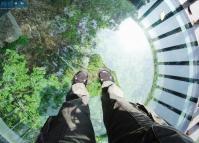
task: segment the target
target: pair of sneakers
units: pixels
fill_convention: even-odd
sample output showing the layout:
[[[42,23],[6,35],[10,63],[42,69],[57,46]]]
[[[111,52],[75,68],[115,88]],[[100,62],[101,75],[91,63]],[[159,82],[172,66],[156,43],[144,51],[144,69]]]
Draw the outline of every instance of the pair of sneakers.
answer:
[[[78,71],[80,72],[76,73],[73,79],[73,84],[80,83],[82,83],[86,86],[88,82],[88,73],[84,71]],[[104,84],[102,83],[106,81],[110,81],[114,82],[113,76],[111,74],[108,70],[104,69],[102,70],[100,70],[98,74],[99,80],[101,84]]]

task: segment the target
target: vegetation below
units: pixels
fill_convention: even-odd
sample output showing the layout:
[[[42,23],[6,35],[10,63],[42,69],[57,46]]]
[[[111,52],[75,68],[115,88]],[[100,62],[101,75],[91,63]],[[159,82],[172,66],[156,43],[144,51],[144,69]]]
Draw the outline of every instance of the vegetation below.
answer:
[[[93,0],[89,1],[85,0],[63,0],[53,1],[46,0],[42,1],[36,0],[30,3],[30,8],[26,10],[20,11],[13,10],[12,12],[19,24],[24,35],[14,42],[6,45],[4,48],[0,49],[0,60],[2,61],[0,64],[0,116],[5,121],[8,126],[26,140],[30,142],[34,142],[40,128],[45,120],[54,110],[55,114],[63,102],[71,84],[71,80],[76,72],[82,69],[89,71],[90,81],[88,85],[88,89],[91,96],[95,96],[100,95],[100,84],[97,78],[97,74],[100,69],[106,67],[99,55],[92,53],[96,42],[94,39],[97,31],[101,28],[107,28],[107,27],[116,29],[118,24],[126,17],[134,14],[134,8],[127,1],[115,0]]]

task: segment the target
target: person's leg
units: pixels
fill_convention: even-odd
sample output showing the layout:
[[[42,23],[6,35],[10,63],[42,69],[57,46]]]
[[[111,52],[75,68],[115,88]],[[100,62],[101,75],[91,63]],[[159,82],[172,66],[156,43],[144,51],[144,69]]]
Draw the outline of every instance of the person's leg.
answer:
[[[124,97],[119,97],[120,95],[119,93],[120,89],[114,84],[110,85],[112,86],[107,87],[103,87],[102,104],[104,121],[107,131],[109,138],[110,143],[119,142],[123,141],[122,142],[124,143],[129,141],[130,140],[135,142],[139,142],[140,140],[146,132],[154,123],[151,118],[150,118],[144,113],[140,110],[138,108],[136,104],[130,103],[123,98]],[[132,136],[130,135],[134,134],[133,138],[131,138]]]
[[[40,136],[37,143],[74,143],[75,142],[80,143],[95,143],[95,137],[94,132],[90,118],[90,113],[88,105],[88,99],[89,97],[88,92],[86,88],[85,73],[80,72],[74,77],[74,81],[71,90],[68,94],[66,98],[66,101],[62,106],[60,110],[58,115],[49,119],[44,126],[41,131],[41,135]],[[43,139],[43,142],[42,141],[38,141]]]
[[[162,121],[156,117],[152,116],[143,105],[131,103],[127,101],[123,98],[123,94],[120,88],[113,83],[113,78],[109,72],[104,71],[99,73],[99,77],[102,84],[102,104],[104,119],[104,121],[109,139],[109,143],[131,143],[129,142],[138,143],[194,143],[191,139],[181,132],[172,127],[167,125],[164,121]]]
[[[139,110],[136,104],[130,103],[124,99],[123,94],[120,88],[113,82],[113,79],[110,74],[111,73],[107,74],[106,72],[102,73],[102,70],[99,74],[99,77],[102,82],[102,101],[103,115],[105,127],[106,127],[109,140],[110,143],[118,143],[120,142],[125,143],[129,143],[129,141],[134,142],[134,143],[139,142],[146,132],[154,123],[151,118],[148,117],[143,111]]]

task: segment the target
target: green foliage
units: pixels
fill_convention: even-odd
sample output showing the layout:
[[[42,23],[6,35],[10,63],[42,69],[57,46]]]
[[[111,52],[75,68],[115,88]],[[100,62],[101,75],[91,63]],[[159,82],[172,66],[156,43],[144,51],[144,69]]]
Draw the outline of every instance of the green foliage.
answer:
[[[119,0],[74,0],[60,0],[53,3],[58,3],[63,4],[64,10],[64,16],[58,16],[55,20],[53,26],[57,27],[53,29],[59,29],[59,27],[63,27],[58,33],[64,38],[67,43],[67,49],[60,54],[54,56],[59,56],[57,62],[59,67],[65,70],[69,67],[75,70],[80,69],[84,66],[82,61],[86,56],[90,54],[91,51],[95,44],[95,40],[94,39],[98,30],[102,28],[116,28],[121,21],[127,17],[132,16],[134,11],[134,7],[126,0],[123,1]],[[96,69],[95,64],[92,68],[92,64],[88,68],[91,72],[90,68]],[[95,63],[102,66],[103,67],[102,63]],[[54,64],[50,64],[51,67]]]
[[[90,58],[88,69],[89,73],[89,78],[91,82],[90,81],[87,87],[90,95],[93,96],[97,96],[101,94],[101,85],[98,79],[98,74],[96,73],[98,73],[100,69],[105,68],[105,67],[101,58],[100,55],[96,54],[93,54]]]
[[[39,111],[41,115],[48,116],[49,113],[48,112],[53,110],[57,112],[59,110],[58,106],[59,108],[65,100],[65,97],[70,89],[71,85],[71,82],[73,77],[73,73],[71,69],[67,69],[64,76],[61,80],[56,77],[55,75],[51,75],[48,79],[48,86],[44,87],[40,94],[41,98],[41,102],[40,104]]]
[[[135,10],[134,8],[129,1],[125,0],[91,0],[90,3],[90,8],[89,10],[90,12],[94,10],[93,17],[94,15],[94,14],[98,12],[100,14],[108,16],[112,19],[119,23],[127,17],[130,16],[132,16]],[[101,17],[101,15],[98,16]]]
[[[45,81],[44,78],[44,73],[45,75],[44,69],[40,68],[35,68],[32,74],[28,74],[28,70],[26,67],[26,61],[25,61],[23,56],[18,55],[15,51],[7,50],[6,55],[6,59],[4,63],[3,69],[4,71],[3,75],[2,80],[0,83],[1,88],[0,97],[1,101],[6,101],[6,103],[0,105],[0,109],[3,114],[2,116],[8,115],[8,113],[13,112],[11,116],[5,117],[5,121],[11,126],[16,123],[11,121],[20,121],[25,124],[30,124],[34,123],[31,128],[37,128],[40,121],[38,112],[37,111],[40,101],[39,93]]]
[[[16,42],[18,43],[16,44],[27,45],[29,41],[29,40],[27,36],[25,35],[23,35],[20,37],[19,38]]]
[[[46,112],[48,108],[52,108],[57,109],[62,102],[62,100],[68,89],[69,81],[68,79],[64,79],[60,81],[55,75],[50,75],[46,77],[46,73],[44,68],[34,68],[32,72],[30,73],[27,67],[27,64],[24,56],[18,54],[12,50],[7,50],[5,55],[5,59],[3,65],[3,69],[4,73],[0,82],[0,102],[1,100],[0,109],[0,115],[8,125],[10,128],[14,127],[17,122],[19,122],[33,129],[39,129],[42,125],[42,113]]]
[[[25,35],[23,35],[19,37],[19,39],[12,43],[9,43],[6,47],[6,49],[16,49],[17,46],[26,46],[28,44],[29,40],[27,36]]]
[[[132,6],[128,1],[124,0],[125,1],[117,0],[89,0],[91,1],[85,0],[81,0],[73,1],[71,0],[71,3],[63,2],[67,5],[66,9],[67,9],[68,18],[62,18],[62,19],[66,24],[68,28],[67,28],[66,32],[62,33],[67,40],[69,44],[75,44],[80,45],[80,43],[82,47],[88,45],[91,47],[92,40],[95,36],[97,31],[101,28],[103,28],[115,26],[116,23],[119,23],[128,16],[132,16],[134,9]]]
[[[94,72],[98,71],[100,69],[105,67],[105,66],[102,59],[100,55],[96,54],[93,54],[90,58],[88,69],[89,71],[93,73]]]
[[[2,68],[1,67],[2,62],[3,62],[5,53],[7,49],[13,49],[14,50],[18,48],[16,47],[22,46],[26,46],[28,44],[29,40],[27,36],[23,35],[24,36],[20,36],[17,41],[10,43],[6,43],[8,44],[4,47],[0,49],[0,59],[1,63],[0,64],[0,68],[1,68],[0,71],[0,73]]]
[[[99,143],[104,143],[104,139],[107,138],[107,134],[102,134],[104,135],[96,136],[96,142]]]
[[[99,81],[95,79],[96,80],[94,80],[90,83],[88,84],[87,88],[89,92],[90,96],[97,96],[101,95],[101,85]]]
[[[34,130],[38,130],[43,125],[42,122],[44,116],[48,116],[49,112],[57,110],[63,102],[66,94],[69,90],[71,83],[71,81],[75,73],[82,68],[83,58],[89,57],[89,65],[86,67],[89,73],[89,79],[90,81],[87,87],[91,96],[96,96],[101,94],[101,85],[98,79],[98,71],[103,68],[106,68],[100,56],[96,54],[90,56],[90,49],[92,49],[97,30],[109,27],[114,28],[125,18],[134,13],[134,8],[125,0],[56,0],[51,0],[52,3],[56,3],[60,6],[66,6],[68,12],[61,15],[59,20],[54,22],[58,24],[59,28],[61,24],[66,30],[58,34],[58,37],[64,38],[63,45],[67,45],[64,50],[60,45],[59,52],[55,50],[50,51],[51,47],[42,47],[40,42],[35,40],[35,44],[29,44],[29,40],[27,36],[22,36],[16,41],[7,45],[1,50],[0,57],[1,62],[0,65],[0,74],[1,79],[0,84],[0,115],[10,128],[16,131],[20,131],[20,126],[33,129]],[[64,73],[60,76],[55,75],[55,72],[60,70]],[[21,55],[15,51],[23,52],[23,49],[27,55]],[[31,71],[26,65],[32,65]],[[39,67],[35,67],[35,63],[39,63]],[[28,64],[25,57],[27,57],[29,63]],[[97,140],[101,140],[100,136]]]
[[[56,5],[60,7],[71,3],[69,2],[72,0],[50,0],[50,2],[54,5]]]

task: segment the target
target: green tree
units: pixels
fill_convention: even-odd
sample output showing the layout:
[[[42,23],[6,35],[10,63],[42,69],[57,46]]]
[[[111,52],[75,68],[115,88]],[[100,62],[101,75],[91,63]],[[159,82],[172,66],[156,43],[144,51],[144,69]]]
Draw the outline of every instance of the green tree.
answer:
[[[3,74],[2,81],[0,81],[0,101],[3,101],[3,104],[0,104],[1,117],[6,121],[11,128],[15,125],[16,121],[19,121],[24,124],[31,124],[32,129],[33,128],[38,128],[40,121],[40,117],[38,112],[37,111],[38,108],[40,103],[40,92],[45,85],[46,81],[44,77],[46,71],[42,68],[35,68],[31,74],[29,74],[26,65],[27,64],[24,57],[17,54],[15,51],[7,50],[6,54],[6,58],[4,63],[3,65],[3,69],[4,73]]]
[[[17,132],[23,131],[24,127],[30,129],[31,131],[38,130],[43,124],[44,120],[43,116],[49,116],[47,115],[42,115],[49,109],[54,109],[58,110],[60,105],[63,103],[63,99],[67,92],[70,84],[70,78],[67,76],[60,81],[55,75],[46,75],[46,72],[44,68],[33,68],[33,71],[30,72],[27,67],[27,63],[24,56],[19,54],[14,50],[6,50],[6,54],[4,55],[3,70],[2,80],[0,82],[0,115],[8,126]],[[66,73],[69,75],[69,72]]]

